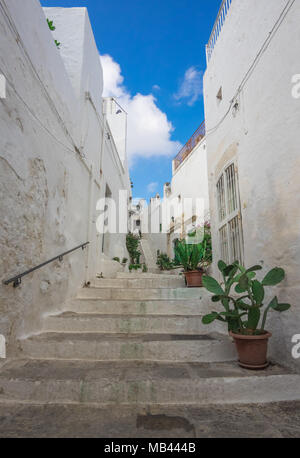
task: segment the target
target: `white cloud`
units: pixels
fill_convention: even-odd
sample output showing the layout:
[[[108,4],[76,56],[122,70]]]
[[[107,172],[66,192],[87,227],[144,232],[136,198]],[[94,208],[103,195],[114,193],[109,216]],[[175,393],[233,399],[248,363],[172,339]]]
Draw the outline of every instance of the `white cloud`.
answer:
[[[108,97],[112,96],[117,98],[126,96],[126,90],[124,86],[123,87],[124,78],[121,74],[121,68],[119,64],[113,60],[112,56],[106,55],[102,55],[100,58],[103,67],[104,89],[103,96]]]
[[[147,187],[147,191],[150,193],[154,193],[157,190],[158,186],[158,182],[152,182],[150,183],[149,183]]]
[[[192,66],[186,71],[177,93],[173,97],[179,102],[186,101],[187,105],[191,106],[195,104],[200,98],[203,92],[203,72],[196,69],[196,67]]]
[[[156,91],[160,91],[160,89],[161,89],[159,85],[153,85],[152,89]]]
[[[172,123],[168,121],[167,115],[159,109],[156,103],[156,99],[153,94],[144,95],[139,93],[132,96],[125,87],[120,65],[109,55],[103,55],[101,58],[104,76],[104,91],[103,96],[107,97],[111,96],[116,97],[121,105],[128,113],[128,156],[131,163],[133,159],[138,157],[167,156],[172,156],[176,154],[182,146],[180,143],[171,140],[171,135],[174,129]]]

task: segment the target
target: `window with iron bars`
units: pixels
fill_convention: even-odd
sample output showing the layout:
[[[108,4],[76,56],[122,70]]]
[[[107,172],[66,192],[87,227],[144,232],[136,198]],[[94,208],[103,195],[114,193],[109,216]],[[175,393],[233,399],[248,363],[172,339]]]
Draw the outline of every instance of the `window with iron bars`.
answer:
[[[238,189],[238,178],[236,168],[234,162],[225,168],[217,183],[217,198],[218,208],[219,230],[219,238],[221,259],[228,264],[238,260],[241,264],[243,261],[243,244],[242,229],[240,207]]]

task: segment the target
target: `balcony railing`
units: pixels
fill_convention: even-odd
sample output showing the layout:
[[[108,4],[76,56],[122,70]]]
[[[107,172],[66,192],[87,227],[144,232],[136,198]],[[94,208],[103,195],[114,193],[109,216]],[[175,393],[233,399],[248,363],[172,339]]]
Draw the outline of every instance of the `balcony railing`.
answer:
[[[218,13],[217,18],[214,25],[208,44],[206,46],[206,51],[207,63],[210,61],[213,51],[224,24],[229,10],[232,2],[234,0],[223,0]]]
[[[174,172],[178,168],[189,155],[197,145],[205,136],[205,121],[202,122],[202,123],[183,148],[181,150],[175,158],[174,161]]]

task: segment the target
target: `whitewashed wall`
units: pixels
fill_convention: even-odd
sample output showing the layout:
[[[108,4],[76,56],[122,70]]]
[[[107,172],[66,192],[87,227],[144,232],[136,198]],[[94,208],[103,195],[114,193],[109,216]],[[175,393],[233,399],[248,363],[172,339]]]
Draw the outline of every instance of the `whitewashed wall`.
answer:
[[[228,161],[237,160],[240,190],[244,243],[244,254],[246,266],[262,262],[265,270],[279,265],[286,270],[287,278],[281,287],[275,290],[281,301],[293,303],[292,311],[281,315],[274,313],[268,327],[275,334],[271,341],[271,352],[280,362],[299,365],[299,361],[291,360],[292,335],[300,333],[300,235],[300,157],[299,153],[300,137],[299,123],[300,115],[300,99],[292,99],[292,75],[299,74],[300,24],[300,4],[297,0],[278,27],[270,42],[255,66],[250,72],[237,99],[238,111],[229,110],[229,105],[245,75],[251,67],[262,46],[287,4],[287,0],[254,0],[244,2],[233,0],[231,7],[207,68],[204,79],[204,89],[207,136],[207,146],[213,244],[215,256],[214,273],[220,251],[217,231],[216,188],[217,176]],[[220,104],[216,96],[222,86],[223,99]]]
[[[204,138],[193,150],[184,161],[173,173],[171,185],[171,192],[170,199],[174,198],[180,195],[182,199],[185,198],[191,198],[195,200],[201,198],[204,202],[204,212],[207,216],[209,208],[208,186],[207,165],[207,161],[206,142]]]
[[[164,197],[170,202],[171,201],[176,202],[176,199],[180,196],[181,203],[186,199],[192,199],[192,215],[181,215],[175,222],[177,230],[180,225],[180,230],[185,231],[191,223],[190,218],[195,215],[204,219],[209,219],[209,204],[208,187],[207,160],[206,141],[204,138],[193,150],[175,171],[173,164],[173,177],[170,185],[171,193]],[[174,256],[172,241],[177,238],[180,238],[180,234],[176,233],[171,233],[168,245],[168,251],[170,256]],[[197,199],[202,199],[203,203],[200,207],[196,205]],[[202,207],[203,216],[199,214]]]
[[[7,98],[0,100],[0,277],[0,334],[4,335],[8,343],[9,355],[17,352],[16,338],[39,331],[43,314],[59,309],[65,300],[76,295],[77,291],[88,280],[93,280],[98,270],[101,257],[101,237],[96,231],[96,201],[105,194],[106,182],[114,195],[129,182],[128,171],[118,164],[118,154],[112,143],[103,136],[105,121],[102,114],[102,69],[86,9],[48,9],[44,12],[37,0],[26,0],[26,7],[20,8],[20,0],[8,0],[0,3],[0,73],[4,73],[7,79]],[[3,286],[2,281],[88,240],[92,243],[86,252],[78,251],[66,257],[62,263],[56,262],[24,278],[21,287]],[[46,17],[55,21],[57,38],[61,43],[61,50],[57,49],[46,21]],[[116,242],[123,248],[124,234]],[[102,174],[99,172],[102,158]],[[85,97],[88,91],[90,100]]]
[[[151,198],[149,203],[148,210],[148,215],[149,233],[147,237],[148,241],[151,248],[153,258],[156,262],[158,252],[163,253],[167,253],[167,233],[163,230],[162,207],[163,200],[158,196]]]

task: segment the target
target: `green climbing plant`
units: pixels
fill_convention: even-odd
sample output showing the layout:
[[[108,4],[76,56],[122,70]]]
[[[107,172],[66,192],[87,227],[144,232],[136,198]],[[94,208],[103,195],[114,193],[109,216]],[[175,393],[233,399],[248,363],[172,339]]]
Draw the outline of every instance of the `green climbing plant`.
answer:
[[[130,257],[130,261],[131,265],[140,264],[140,261],[141,253],[138,249],[139,243],[139,237],[131,233],[128,233],[126,237],[126,246]]]
[[[53,21],[52,21],[47,18],[47,22],[50,30],[53,31],[57,30],[56,29],[56,27],[54,25]],[[59,42],[55,39],[54,41],[58,49],[60,49],[61,43]]]

